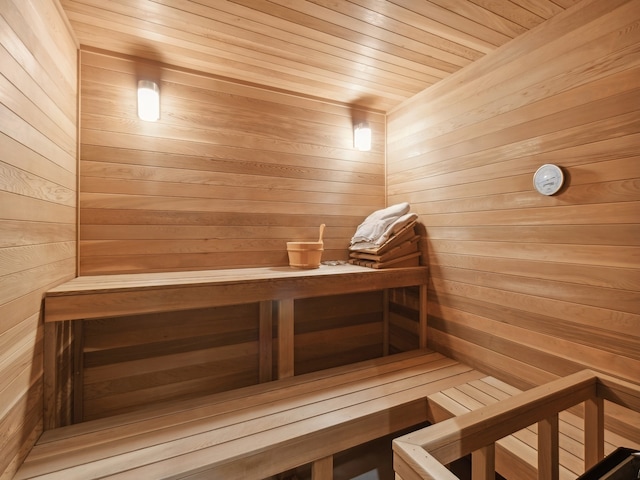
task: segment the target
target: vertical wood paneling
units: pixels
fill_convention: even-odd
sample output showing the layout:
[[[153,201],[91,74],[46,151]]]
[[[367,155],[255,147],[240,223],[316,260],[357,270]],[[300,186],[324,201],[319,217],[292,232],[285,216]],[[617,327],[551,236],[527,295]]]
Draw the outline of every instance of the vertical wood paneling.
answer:
[[[286,240],[316,239],[320,223],[326,223],[324,258],[346,258],[348,241],[359,222],[373,209],[384,205],[384,115],[352,110],[347,106],[267,91],[161,65],[89,51],[82,51],[82,89],[80,207],[80,266],[82,274],[279,265],[287,264]],[[136,117],[136,79],[152,78],[159,82],[161,95],[161,119],[156,123],[143,122]],[[373,125],[375,141],[372,152],[357,152],[352,145],[353,121],[366,117]]]
[[[43,427],[43,330],[39,320],[43,291],[75,275],[76,236],[77,48],[57,0],[31,1],[7,0],[0,3],[0,425],[1,437],[0,478],[11,478]]]
[[[388,202],[409,201],[426,227],[431,275],[429,298],[429,345],[516,385],[525,388],[586,367],[637,382],[640,369],[640,164],[638,157],[640,86],[640,4],[639,0],[603,2],[586,0],[419,95],[388,115]],[[566,174],[566,185],[556,196],[546,197],[534,192],[531,175],[543,163],[557,163]],[[620,413],[628,425],[639,424]]]

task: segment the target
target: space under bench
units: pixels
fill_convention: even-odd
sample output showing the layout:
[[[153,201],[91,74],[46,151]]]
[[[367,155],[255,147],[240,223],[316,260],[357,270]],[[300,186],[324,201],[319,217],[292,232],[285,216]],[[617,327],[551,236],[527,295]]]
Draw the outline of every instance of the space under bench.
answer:
[[[295,301],[299,299],[376,291],[383,291],[383,338],[388,338],[389,291],[396,288],[415,287],[419,290],[417,331],[419,347],[424,348],[427,343],[427,267],[394,268],[381,270],[351,265],[322,265],[319,269],[304,270],[288,267],[271,267],[194,271],[86,276],[77,277],[46,292],[44,303],[45,338],[44,384],[45,392],[45,429],[53,428],[82,419],[83,329],[87,322],[94,320],[110,323],[110,319],[141,315],[211,308],[245,304],[259,304],[258,373],[259,383],[294,375],[294,339]],[[388,342],[384,342],[383,353],[388,353]]]

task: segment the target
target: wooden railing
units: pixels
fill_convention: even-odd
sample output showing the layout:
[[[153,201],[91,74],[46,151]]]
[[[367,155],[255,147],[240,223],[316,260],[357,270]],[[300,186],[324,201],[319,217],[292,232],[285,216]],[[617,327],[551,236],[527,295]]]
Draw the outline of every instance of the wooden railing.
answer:
[[[559,413],[584,401],[584,428],[585,470],[599,462],[604,456],[604,399],[640,413],[640,386],[608,376],[584,370],[466,414],[450,419],[396,439],[393,444],[395,477],[400,480],[454,480],[458,478],[444,466],[468,454],[472,455],[472,480],[495,479],[495,443],[500,439],[536,423],[538,427],[538,478],[542,480],[557,480],[559,476]]]

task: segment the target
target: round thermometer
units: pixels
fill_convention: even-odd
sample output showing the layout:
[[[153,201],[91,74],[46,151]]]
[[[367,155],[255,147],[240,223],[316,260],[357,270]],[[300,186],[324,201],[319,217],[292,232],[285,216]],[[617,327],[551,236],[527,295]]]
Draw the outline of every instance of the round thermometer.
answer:
[[[535,173],[533,179],[533,183],[536,190],[543,195],[552,195],[558,192],[563,185],[564,177],[561,169],[557,166],[553,164],[544,164]]]

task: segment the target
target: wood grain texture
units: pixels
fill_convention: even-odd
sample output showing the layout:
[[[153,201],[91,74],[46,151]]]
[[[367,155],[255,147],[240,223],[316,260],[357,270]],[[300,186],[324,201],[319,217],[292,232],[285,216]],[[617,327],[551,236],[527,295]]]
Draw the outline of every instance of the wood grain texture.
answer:
[[[403,445],[422,448],[445,464],[472,451],[475,458],[478,447],[495,446],[495,470],[506,478],[530,479],[547,478],[576,479],[594,462],[595,449],[599,460],[623,444],[635,449],[640,445],[638,437],[622,437],[603,428],[603,392],[600,388],[604,382],[616,393],[608,398],[620,400],[619,404],[637,411],[640,390],[637,385],[585,370],[524,392],[493,377],[486,377],[429,395],[428,399],[432,412],[437,411],[440,423],[414,432],[397,439],[393,449],[402,457],[404,451],[410,454],[416,449],[404,450]],[[589,413],[586,420],[568,411],[569,406],[587,403]],[[420,456],[414,458],[416,471],[421,471]]]
[[[418,350],[395,356],[391,356],[251,386],[246,388],[163,406],[152,406],[144,411],[94,421],[48,432],[41,439],[15,479],[19,480],[52,474],[87,479],[121,474],[152,478],[178,478],[192,475],[198,478],[228,478],[261,479],[331,455],[379,437],[422,422],[426,419],[425,397],[431,393],[482,377],[482,373],[430,351]]]
[[[149,404],[202,396],[255,384],[267,378],[281,378],[380,357],[383,350],[383,291],[391,286],[423,284],[427,281],[427,267],[381,270],[349,265],[298,271],[289,267],[91,276],[78,277],[49,290],[45,304],[47,326],[58,325],[46,343],[48,351],[68,352],[66,337],[58,334],[68,330],[71,323],[82,323],[82,334],[74,335],[78,353],[75,357],[64,355],[68,365],[76,358],[83,362],[75,369],[74,412],[71,420],[52,418],[58,426],[139,410]],[[50,361],[50,376],[60,397],[69,398],[68,371],[58,372]],[[273,320],[263,324],[262,318],[273,312]],[[177,300],[172,308],[165,301],[169,298]],[[132,302],[125,302],[123,295],[131,296]]]
[[[0,4],[0,376],[0,451],[0,479],[11,478],[43,429],[43,410],[47,409],[53,416],[68,411],[68,407],[51,398],[44,402],[43,329],[41,321],[41,301],[47,289],[75,275],[76,240],[77,46],[58,1],[28,2],[9,0]],[[70,366],[56,361],[69,358],[69,349],[52,352],[55,361],[51,368],[59,374],[61,395],[68,391]],[[63,345],[70,336],[67,330],[58,332]]]
[[[339,1],[309,0],[294,2],[282,0],[219,0],[215,2],[176,0],[102,2],[98,0],[62,0],[62,4],[82,44],[123,54],[138,56],[247,83],[290,92],[295,95],[326,99],[335,102],[386,111],[572,6],[578,0],[529,0],[525,2],[467,2],[395,0],[391,3],[372,0]]]
[[[384,115],[331,102],[283,94],[169,66],[93,50],[82,51],[82,117],[80,235],[80,266],[82,274],[169,271],[287,264],[285,241],[315,238],[319,223],[327,223],[324,258],[346,258],[348,241],[359,222],[374,209],[384,206]],[[304,371],[371,357],[379,352],[379,337],[375,321],[360,326],[366,307],[344,319],[347,325],[295,337],[300,345],[322,341],[322,347],[305,348],[296,366]],[[143,123],[135,117],[135,82],[145,75],[158,79],[161,87],[161,120],[156,124]],[[353,122],[366,118],[374,128],[374,147],[371,153],[356,152],[352,145]],[[245,372],[253,368],[252,360],[243,363]],[[238,375],[238,382],[254,381],[250,377]],[[208,388],[203,385],[185,388],[190,391]],[[332,345],[338,334],[348,336]],[[140,404],[131,391],[132,405]],[[179,395],[166,387],[166,395]]]
[[[335,266],[322,265],[316,269],[297,269],[290,267],[272,267],[137,274],[80,276],[49,290],[45,298],[46,309],[45,321],[50,322],[114,317],[222,306],[256,302],[267,300],[294,299],[371,291],[424,284],[428,274],[427,267],[408,267],[389,269],[373,269],[347,264]]]
[[[429,345],[526,389],[586,367],[637,383],[640,369],[639,303],[638,222],[640,215],[640,165],[636,147],[640,131],[636,107],[640,90],[639,32],[637,26],[640,1],[582,2],[571,11],[558,15],[541,26],[427,90],[390,113],[388,129],[388,202],[410,201],[426,228],[431,279],[429,295]],[[557,163],[565,172],[566,184],[555,197],[540,196],[532,187],[532,173],[543,163]],[[607,412],[621,415],[622,423],[640,425],[636,416],[612,407]],[[618,422],[609,416],[608,425]]]
[[[325,102],[286,95],[138,59],[90,51],[82,51],[82,88],[80,204],[80,274],[164,271],[278,265],[287,265],[286,241],[316,239],[319,224],[326,223],[324,259],[346,259],[348,242],[357,225],[374,209],[384,206],[384,115]],[[144,76],[158,80],[161,91],[161,121],[149,124],[136,117],[136,81]],[[353,125],[356,118],[367,117],[375,132],[372,152],[357,152],[353,147]]]

